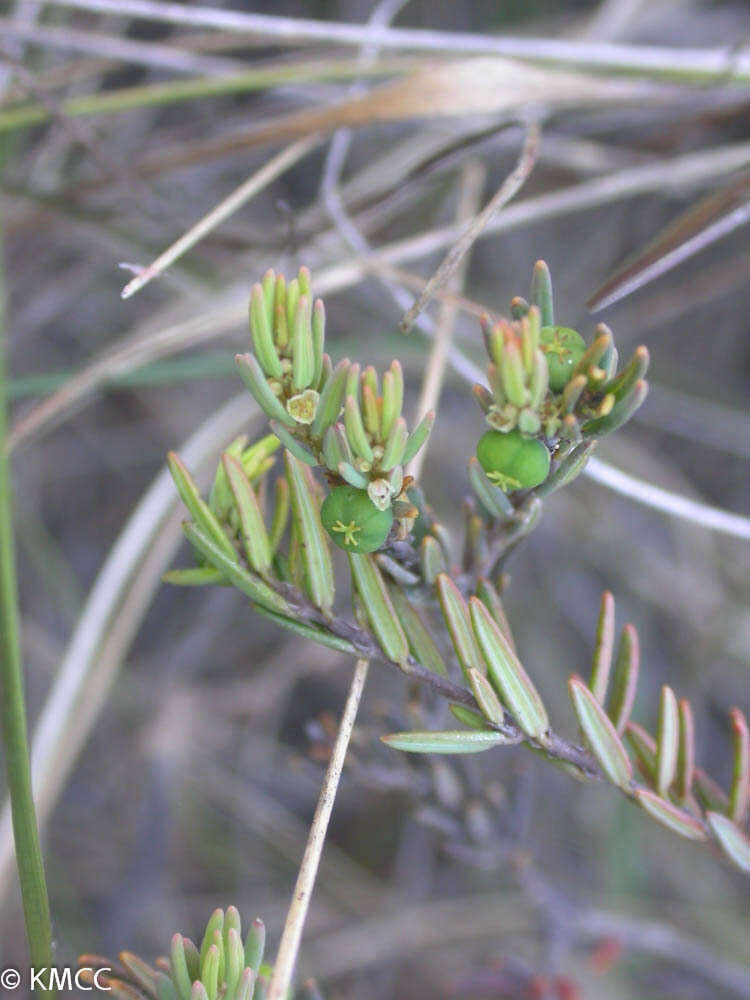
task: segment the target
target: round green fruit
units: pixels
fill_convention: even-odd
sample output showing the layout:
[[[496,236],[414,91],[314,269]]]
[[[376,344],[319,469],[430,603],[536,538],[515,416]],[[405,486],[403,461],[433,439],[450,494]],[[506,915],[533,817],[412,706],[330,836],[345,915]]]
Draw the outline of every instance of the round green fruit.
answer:
[[[507,493],[518,489],[531,488],[541,484],[548,476],[550,464],[550,452],[540,440],[523,436],[517,429],[506,433],[489,429],[478,441],[476,455],[489,480]]]
[[[341,548],[349,552],[370,553],[381,547],[389,533],[393,520],[393,514],[390,508],[384,511],[379,510],[371,501],[366,492],[347,485],[343,485],[334,488],[322,504],[320,514],[323,525],[335,543]]]
[[[559,392],[563,389],[570,379],[576,366],[586,350],[585,342],[579,333],[574,329],[560,326],[546,326],[541,329],[540,336],[540,346],[546,357],[548,367],[550,388],[554,392]]]

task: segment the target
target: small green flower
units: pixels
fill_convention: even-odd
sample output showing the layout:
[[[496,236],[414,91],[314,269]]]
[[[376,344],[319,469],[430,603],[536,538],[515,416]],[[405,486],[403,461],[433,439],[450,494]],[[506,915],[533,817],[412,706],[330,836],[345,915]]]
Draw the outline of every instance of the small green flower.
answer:
[[[333,489],[321,506],[321,521],[335,543],[344,550],[359,553],[373,552],[382,546],[391,528],[393,521],[393,513],[391,509],[379,510],[371,501],[365,491],[349,486],[338,486]]]
[[[477,457],[489,480],[507,493],[524,488],[530,488],[541,484],[548,476],[550,464],[550,454],[545,445],[539,440],[523,436],[517,429],[506,433],[490,430],[481,437],[477,446]]]
[[[553,392],[560,392],[570,379],[576,366],[586,350],[585,342],[579,333],[574,329],[560,326],[546,326],[541,329],[540,336],[540,349],[545,353],[549,372],[549,385]]]

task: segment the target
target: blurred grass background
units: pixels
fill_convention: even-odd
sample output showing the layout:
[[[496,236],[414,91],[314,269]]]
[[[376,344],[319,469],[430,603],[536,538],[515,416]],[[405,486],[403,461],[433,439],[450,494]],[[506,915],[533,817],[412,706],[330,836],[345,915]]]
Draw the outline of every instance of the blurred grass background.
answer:
[[[94,391],[17,442],[13,462],[28,704],[33,729],[99,569],[172,448],[178,448],[240,387],[231,357],[248,342],[241,303],[264,270],[322,269],[353,259],[320,198],[325,143],[305,156],[137,296],[123,303],[121,260],[146,264],[277,152],[276,147],[238,148],[199,162],[140,177],[139,161],[168,147],[183,149],[346,96],[351,80],[318,80],[73,118],[64,102],[146,85],[317,61],[330,67],[345,57],[355,78],[357,48],[198,28],[20,0],[3,5],[0,126],[11,386],[17,428],[42,399],[130,337],[143,342],[143,352],[109,369]],[[579,785],[523,751],[496,752],[444,772],[384,749],[376,737],[409,724],[405,681],[378,668],[371,670],[350,767],[345,774],[302,952],[301,973],[320,976],[331,998],[524,997],[508,970],[557,971],[578,981],[586,998],[741,996],[713,975],[724,960],[741,962],[747,941],[747,881],[727,866],[657,827],[608,790]],[[158,587],[152,598],[144,582],[144,611],[111,690],[45,825],[46,857],[60,964],[82,951],[163,954],[174,930],[196,935],[214,906],[235,903],[247,921],[260,914],[276,942],[321,780],[328,719],[340,710],[352,666],[346,657],[308,645],[251,615],[238,593]],[[583,478],[547,503],[542,524],[512,559],[507,607],[520,651],[560,728],[573,731],[564,680],[588,669],[600,591],[613,590],[620,624],[631,620],[640,630],[643,668],[636,719],[653,728],[661,683],[694,702],[701,762],[725,782],[730,778],[726,709],[747,703],[748,544],[648,510]],[[483,238],[472,251],[462,294],[496,312],[527,291],[533,262],[543,256],[552,268],[559,321],[592,334],[585,301],[617,265],[725,177],[711,172],[712,154],[748,140],[749,86],[721,76],[668,84],[654,99],[597,107],[595,101],[544,111],[542,146],[534,172],[516,201],[530,205],[512,229]],[[634,421],[600,449],[600,456],[644,479],[735,512],[747,511],[748,237],[742,228],[604,313],[623,356],[641,342],[652,352],[651,395]],[[371,123],[354,131],[341,186],[349,212],[374,248],[454,222],[461,171],[471,159],[485,164],[487,201],[517,160],[520,129],[496,129],[504,114]],[[410,1],[394,24],[487,36],[725,48],[729,57],[750,35],[750,8],[743,2],[538,0],[511,3]],[[414,405],[429,346],[422,334],[399,334],[400,311],[375,275],[326,296],[330,353],[380,365],[401,357]],[[467,457],[483,425],[465,384],[449,371],[422,481],[445,523],[458,528]],[[643,192],[539,218],[533,199],[636,167],[659,169],[693,155],[707,164],[700,183],[643,185]],[[374,9],[370,0],[279,2],[242,5],[257,13],[364,23]],[[26,950],[13,882],[0,909],[0,960],[20,966]],[[632,947],[607,975],[598,975],[592,953],[599,938],[627,939],[627,918],[635,920]],[[186,323],[234,311],[216,339],[184,344]],[[481,357],[477,320],[461,313],[455,338],[472,358]],[[157,332],[176,328],[172,355],[143,365]],[[3,117],[34,104],[52,120],[24,128]],[[403,265],[426,279],[441,260],[442,250]],[[677,934],[659,956],[649,920]],[[518,853],[533,852],[535,879],[518,878]],[[708,950],[703,972],[687,960],[700,940]],[[434,793],[457,776],[461,794]],[[187,61],[180,75],[171,67],[170,52]]]

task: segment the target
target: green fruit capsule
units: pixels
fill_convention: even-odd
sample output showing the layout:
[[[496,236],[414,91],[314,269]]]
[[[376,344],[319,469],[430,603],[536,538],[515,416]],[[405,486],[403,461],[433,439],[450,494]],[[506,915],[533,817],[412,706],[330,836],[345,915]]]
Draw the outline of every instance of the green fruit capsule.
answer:
[[[380,511],[371,501],[365,491],[346,485],[342,485],[334,488],[324,501],[320,512],[322,523],[335,543],[344,550],[357,553],[371,553],[382,546],[392,526],[393,514],[391,509]]]
[[[550,389],[554,392],[560,392],[569,381],[575,368],[586,349],[585,341],[575,329],[559,326],[546,326],[541,329],[540,336],[540,348],[545,354],[548,366]]]
[[[478,441],[476,455],[489,480],[495,485],[507,493],[524,488],[531,488],[541,484],[548,476],[550,465],[550,452],[540,440],[523,436],[517,429],[506,433],[489,429]]]

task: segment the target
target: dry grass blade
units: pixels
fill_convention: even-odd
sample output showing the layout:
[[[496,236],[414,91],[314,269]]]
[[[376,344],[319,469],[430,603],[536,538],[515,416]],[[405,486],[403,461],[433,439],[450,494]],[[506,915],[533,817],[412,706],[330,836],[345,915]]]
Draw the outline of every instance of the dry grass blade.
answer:
[[[408,332],[437,289],[443,286],[454,272],[472,245],[496,213],[515,196],[531,173],[535,162],[539,144],[540,132],[537,123],[529,122],[526,128],[526,133],[518,161],[514,169],[503,182],[500,188],[480,213],[471,221],[462,235],[453,245],[434,274],[429,280],[415,302],[402,319],[400,326],[402,332]]]
[[[750,55],[733,52],[725,46],[714,48],[665,47],[577,41],[534,37],[517,37],[377,26],[268,15],[196,5],[146,0],[49,0],[53,5],[204,28],[254,32],[261,36],[277,38],[286,43],[318,42],[358,46],[368,42],[383,49],[406,49],[441,53],[488,54],[601,69],[648,73],[673,77],[684,75],[692,79],[716,78],[742,80],[750,76]]]
[[[490,114],[542,105],[556,107],[621,103],[653,97],[653,87],[644,84],[600,79],[594,82],[586,76],[565,71],[538,68],[496,57],[477,58],[431,64],[397,81],[376,87],[363,96],[350,98],[330,107],[308,109],[275,119],[259,127],[232,135],[194,142],[143,157],[133,168],[142,176],[152,176],[167,170],[268,143],[289,140],[313,133],[328,133],[342,127],[360,127],[374,123],[432,117]]]
[[[750,172],[744,172],[720,191],[711,193],[681,215],[642,250],[634,255],[608,278],[587,302],[589,309],[596,312],[626,297],[723,237],[750,221]]]

